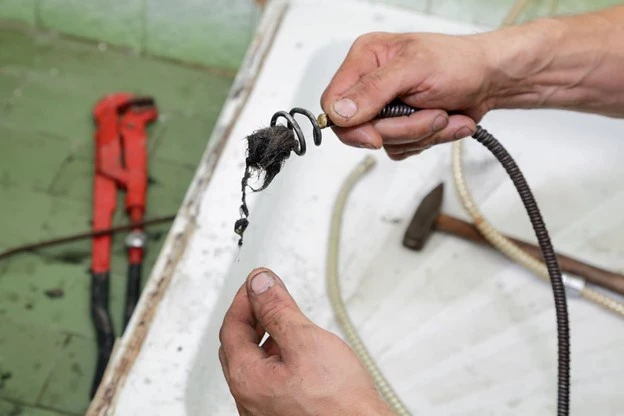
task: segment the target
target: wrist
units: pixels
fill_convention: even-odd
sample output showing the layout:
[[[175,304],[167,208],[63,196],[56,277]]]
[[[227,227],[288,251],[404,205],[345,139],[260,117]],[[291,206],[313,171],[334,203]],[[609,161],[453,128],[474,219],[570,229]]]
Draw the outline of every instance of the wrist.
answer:
[[[561,23],[555,19],[544,18],[519,26],[514,26],[478,35],[486,61],[486,78],[488,82],[488,90],[486,94],[487,107],[491,109],[504,108],[531,108],[543,104],[544,91],[549,87],[536,83],[536,78],[542,77],[552,61],[556,50],[566,30]]]
[[[484,34],[481,40],[487,57],[489,72],[488,108],[554,108],[593,112],[609,115],[622,115],[624,84],[617,75],[624,66],[624,53],[621,45],[624,38],[624,19],[596,12],[583,15],[554,18],[541,18],[523,25],[510,27]]]

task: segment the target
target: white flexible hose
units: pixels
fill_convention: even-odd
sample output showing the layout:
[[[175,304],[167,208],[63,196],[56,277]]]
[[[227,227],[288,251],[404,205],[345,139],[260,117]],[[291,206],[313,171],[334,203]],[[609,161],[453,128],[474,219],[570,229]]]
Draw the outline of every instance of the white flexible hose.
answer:
[[[331,220],[327,259],[327,288],[329,299],[338,322],[346,338],[347,342],[358,357],[371,376],[376,385],[379,392],[385,401],[395,414],[401,416],[409,416],[410,413],[383,375],[361,339],[347,312],[341,293],[339,278],[339,249],[342,219],[346,202],[351,191],[358,181],[377,164],[375,160],[370,154],[357,165],[346,179],[341,188],[335,203]]]

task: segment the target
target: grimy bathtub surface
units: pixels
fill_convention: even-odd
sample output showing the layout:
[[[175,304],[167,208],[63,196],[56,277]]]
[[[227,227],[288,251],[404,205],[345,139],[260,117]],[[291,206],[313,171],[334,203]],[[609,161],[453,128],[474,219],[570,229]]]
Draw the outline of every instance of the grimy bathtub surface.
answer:
[[[224,313],[249,271],[256,266],[269,266],[282,277],[301,308],[316,323],[341,335],[326,296],[325,264],[331,209],[343,179],[368,153],[377,159],[377,167],[356,186],[348,202],[340,250],[341,283],[350,315],[382,371],[414,414],[441,415],[551,415],[555,413],[557,344],[553,296],[549,284],[490,249],[443,234],[434,234],[424,251],[416,253],[401,247],[402,235],[420,199],[441,181],[446,182],[443,211],[468,219],[455,194],[450,165],[450,145],[438,146],[404,162],[392,162],[383,152],[352,148],[341,144],[329,130],[324,130],[322,146],[316,147],[310,139],[305,157],[292,156],[268,190],[250,196],[250,225],[240,250],[232,227],[238,217],[246,135],[268,124],[274,112],[298,106],[320,113],[319,97],[356,36],[372,30],[468,33],[485,30],[399,9],[352,1],[292,1],[287,9],[272,2],[232,94],[144,293],[128,332],[123,339],[90,414],[172,416],[237,414],[217,357],[219,330]],[[561,111],[510,111],[492,111],[481,123],[505,145],[518,163],[533,190],[557,250],[612,270],[624,270],[624,123],[620,120]],[[624,359],[624,320],[582,299],[569,297],[572,360],[571,415],[624,415]],[[487,218],[503,232],[535,242],[531,226],[510,179],[486,149],[469,138],[464,145],[466,179],[477,203]],[[298,118],[308,135],[312,132],[304,118]]]

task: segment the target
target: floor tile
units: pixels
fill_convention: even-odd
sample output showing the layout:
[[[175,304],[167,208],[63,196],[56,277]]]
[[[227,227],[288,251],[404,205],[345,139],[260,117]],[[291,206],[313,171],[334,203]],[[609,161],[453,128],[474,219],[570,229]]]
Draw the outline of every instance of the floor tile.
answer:
[[[0,189],[2,201],[0,205],[0,216],[5,219],[0,236],[0,247],[8,247],[56,237],[70,233],[79,232],[89,229],[90,205],[81,203],[63,198],[57,198],[45,193],[17,187],[5,187]]]
[[[93,133],[93,123],[91,113],[91,108],[100,96],[97,90],[89,90],[85,88],[73,88],[70,82],[57,82],[52,76],[43,78],[31,79],[23,88],[21,96],[5,106],[0,116],[5,123],[16,129],[26,129],[44,134],[50,134],[60,138],[64,137],[73,140],[90,140]],[[33,126],[33,119],[37,121]]]
[[[174,114],[163,123],[163,130],[159,138],[153,157],[166,162],[172,162],[188,166],[196,167],[203,154],[209,140],[219,114],[217,111],[207,111],[203,116],[187,116]]]
[[[59,36],[55,34],[41,32],[33,28],[22,28],[22,30],[17,30],[11,27],[3,26],[0,21],[0,68],[5,72],[9,71],[15,74],[24,75],[31,71],[43,73],[55,72],[47,65],[45,57],[52,53],[58,49]]]
[[[38,403],[47,407],[77,414],[84,414],[89,404],[89,395],[96,362],[96,352],[93,346],[93,340],[74,336],[69,336],[62,349],[44,389],[41,394]]]
[[[40,9],[41,23],[45,28],[59,30],[66,33],[83,38],[92,39],[103,42],[108,42],[118,45],[140,48],[142,36],[143,3],[139,1],[113,0],[40,0]]]
[[[589,11],[599,10],[608,7],[613,6],[618,4],[622,4],[622,0],[559,0],[558,14],[570,14],[581,13]]]
[[[147,206],[147,210],[146,215],[150,217],[175,214],[178,210],[191,183],[197,167],[190,164],[187,166],[170,163],[156,159],[151,162],[151,173],[152,183],[148,191]]]
[[[32,122],[33,114],[37,117],[36,130],[43,133],[66,138],[77,142],[92,143],[95,126],[92,116],[93,107],[103,96],[120,91],[126,91],[153,96],[161,113],[166,116],[168,112],[175,111],[185,114],[218,114],[229,91],[231,79],[205,73],[194,74],[176,82],[169,82],[162,73],[148,72],[142,76],[133,70],[143,65],[135,65],[124,78],[114,83],[110,77],[104,80],[92,79],[85,75],[73,77],[62,75],[32,79],[22,88],[21,96],[4,109],[0,116],[4,122],[16,128],[22,128]]]
[[[54,366],[66,337],[59,333],[41,327],[20,323],[16,323],[8,319],[0,319],[0,397],[9,400],[18,400],[29,404],[35,403],[40,391],[46,383],[51,370]]]
[[[465,22],[485,25],[491,27],[496,27],[501,24],[508,11],[514,3],[515,0],[468,0],[460,2],[456,0],[434,0],[431,5],[431,13],[437,15]]]
[[[17,130],[0,125],[0,137],[2,141],[0,155],[0,186],[19,186],[27,189],[45,191],[54,181],[54,176],[71,157],[68,142],[48,137],[40,134]]]
[[[5,72],[10,70],[11,74],[27,74],[27,81],[21,90],[21,94],[0,115],[0,120],[17,128],[23,128],[31,123],[35,113],[37,118],[36,130],[42,132],[84,143],[92,142],[94,126],[91,113],[96,102],[105,95],[116,92],[125,91],[154,96],[163,118],[172,112],[187,114],[213,114],[219,112],[233,80],[232,76],[224,76],[197,69],[184,67],[112,51],[101,52],[95,46],[51,38],[41,38],[25,34],[18,36],[9,35],[9,39],[14,39],[26,52],[3,53],[0,49],[0,58]],[[14,82],[9,80],[9,86],[0,89],[12,91]],[[0,40],[8,30],[0,30]],[[26,45],[30,41],[36,44],[29,49]]]
[[[13,21],[17,21],[31,24],[35,24],[35,0],[2,0],[0,3],[0,19],[4,19]]]
[[[4,400],[0,399],[0,415],[5,416],[67,416],[67,414],[58,412],[52,410],[29,406],[19,403]]]
[[[172,57],[191,62],[201,63],[209,66],[234,70],[238,68],[253,34],[256,3],[248,0],[212,0],[208,2],[187,2],[182,4],[165,0],[146,0],[147,38],[147,51],[152,54]]]
[[[16,92],[23,83],[25,78],[22,76],[15,74],[7,73],[3,73],[1,65],[0,67],[0,110],[4,106],[7,101],[11,99],[15,96]]]
[[[90,264],[90,241],[86,240],[82,243],[75,243],[39,251],[35,254],[22,254],[11,258],[5,271],[0,277],[0,311],[13,320],[54,330],[78,334],[88,337],[94,336],[90,317],[89,298],[90,277],[88,271]]]

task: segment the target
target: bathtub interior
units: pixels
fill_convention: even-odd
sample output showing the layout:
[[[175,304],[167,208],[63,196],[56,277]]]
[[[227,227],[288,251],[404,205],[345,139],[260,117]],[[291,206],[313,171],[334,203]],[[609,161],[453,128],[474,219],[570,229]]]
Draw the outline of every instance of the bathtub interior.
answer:
[[[341,245],[341,282],[352,318],[389,379],[412,409],[451,414],[460,402],[463,411],[481,412],[504,405],[525,412],[553,411],[556,336],[550,287],[491,251],[436,233],[423,252],[417,254],[401,246],[402,235],[419,200],[439,182],[446,183],[444,211],[464,217],[453,190],[450,166],[450,146],[441,146],[400,164],[392,161],[383,154],[344,147],[330,131],[325,131],[322,147],[313,147],[311,140],[305,157],[292,156],[274,183],[255,198],[244,246],[231,267],[209,327],[187,391],[193,402],[225,416],[233,411],[217,358],[218,341],[216,336],[225,310],[245,276],[253,267],[268,266],[277,272],[285,281],[303,311],[318,325],[340,334],[325,293],[325,260],[331,210],[341,182],[366,153],[376,156],[376,169],[357,186],[348,203]],[[580,116],[574,124],[569,113],[508,111],[489,115],[482,123],[503,141],[527,174],[557,245],[578,253],[582,239],[556,237],[565,232],[574,234],[573,217],[585,214],[592,216],[592,201],[618,190],[624,170],[615,163],[616,156],[610,150],[622,149],[622,144],[604,139],[606,147],[591,146],[579,132],[591,133],[587,125],[600,122],[594,117]],[[487,150],[469,140],[466,144],[466,172],[477,199],[492,220],[507,231],[535,242],[531,226],[509,179]],[[317,108],[319,92],[334,71],[346,51],[350,43],[340,42],[321,49],[308,67],[291,107]],[[575,376],[581,377],[585,363],[575,359]],[[588,306],[574,303],[571,314],[573,318]],[[578,320],[573,320],[574,341],[579,340]],[[309,138],[312,133],[304,118],[301,123]],[[599,312],[596,321],[613,321]],[[505,396],[506,403],[491,404]],[[212,375],[206,389],[207,373]]]
[[[267,124],[274,112],[298,106],[320,113],[319,96],[350,47],[356,28],[339,37],[327,35],[316,43],[302,34],[286,35],[305,20],[303,11],[296,18],[286,19],[251,99],[233,131],[201,206],[196,232],[160,310],[151,339],[142,353],[142,362],[152,360],[153,373],[157,373],[158,345],[166,342],[156,337],[175,327],[170,343],[173,352],[173,335],[189,337],[179,362],[158,364],[168,379],[146,387],[136,374],[147,367],[139,361],[127,384],[155,402],[172,400],[183,403],[185,414],[236,415],[236,411],[217,358],[219,327],[234,295],[252,268],[265,265],[282,277],[299,306],[313,322],[341,336],[325,292],[325,263],[331,211],[341,183],[364,155],[374,155],[377,165],[352,192],[347,205],[340,247],[341,286],[352,320],[387,378],[414,413],[445,414],[489,414],[494,408],[512,414],[553,414],[556,388],[556,340],[554,308],[550,286],[492,250],[435,232],[422,252],[414,252],[401,247],[402,235],[419,201],[438,183],[445,182],[444,212],[468,219],[455,195],[450,164],[450,145],[438,146],[400,163],[392,161],[382,152],[345,147],[330,130],[324,130],[322,146],[314,146],[308,121],[297,116],[309,140],[306,156],[292,156],[267,190],[250,196],[250,221],[241,250],[231,229],[238,215],[244,143],[239,137]],[[481,124],[501,140],[522,169],[535,195],[557,250],[616,270],[624,268],[624,226],[619,209],[624,203],[622,122],[593,115],[550,110],[498,110],[487,115]],[[580,414],[624,405],[620,393],[624,371],[616,346],[624,340],[624,332],[618,319],[581,300],[571,298],[573,409]],[[483,146],[467,138],[464,151],[465,173],[474,198],[490,221],[509,234],[535,242],[527,215],[507,175]],[[475,29],[411,13],[410,18],[423,31],[461,32]],[[292,85],[261,88],[280,79],[270,72],[285,59],[299,60],[284,80]],[[303,43],[288,53],[278,48],[279,42]],[[408,17],[396,17],[395,31],[405,26]],[[128,398],[121,401],[126,410],[136,406]]]

